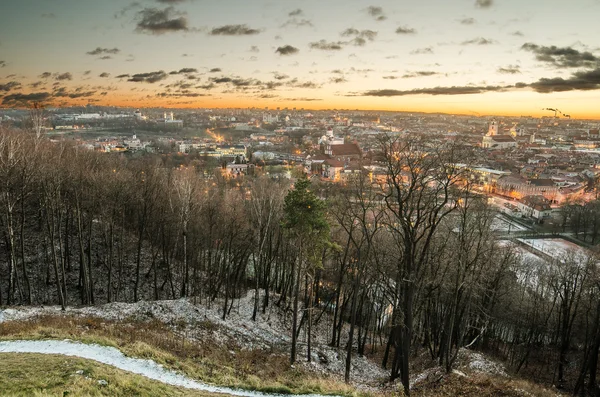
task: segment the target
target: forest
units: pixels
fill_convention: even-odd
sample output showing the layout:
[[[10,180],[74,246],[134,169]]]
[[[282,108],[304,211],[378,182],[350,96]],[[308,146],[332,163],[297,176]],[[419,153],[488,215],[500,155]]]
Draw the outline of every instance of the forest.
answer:
[[[225,320],[236,298],[254,291],[254,317],[273,304],[291,311],[293,322],[290,362],[311,357],[311,328],[327,313],[333,317],[330,344],[346,350],[346,381],[350,381],[352,357],[369,354],[378,358],[409,395],[412,364],[418,356],[427,355],[450,373],[461,349],[468,348],[491,354],[507,363],[515,374],[580,395],[598,395],[597,373],[600,342],[600,279],[596,256],[571,253],[562,258],[533,260],[512,244],[497,239],[491,226],[498,213],[473,188],[464,167],[454,166],[475,160],[471,148],[422,136],[382,136],[374,159],[388,171],[384,180],[360,172],[341,183],[324,183],[313,178],[275,179],[260,175],[230,178],[218,169],[207,168],[200,162],[175,168],[158,153],[139,156],[94,152],[67,141],[54,141],[32,130],[0,129],[0,305],[96,305],[104,303],[188,298],[195,303],[220,302]],[[570,205],[563,221],[593,243],[597,240],[596,220],[585,213],[598,204]],[[309,338],[300,353],[297,339],[301,329]],[[341,333],[348,333],[347,343],[341,344]]]

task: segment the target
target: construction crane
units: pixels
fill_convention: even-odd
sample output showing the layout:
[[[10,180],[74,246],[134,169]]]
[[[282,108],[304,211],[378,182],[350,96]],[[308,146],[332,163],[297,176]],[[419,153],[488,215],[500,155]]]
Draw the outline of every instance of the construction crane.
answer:
[[[571,118],[571,116],[567,114],[565,114],[558,109],[552,108],[545,108],[541,110],[545,110],[552,111],[554,112],[554,118],[559,118],[558,115],[559,114],[566,118]]]

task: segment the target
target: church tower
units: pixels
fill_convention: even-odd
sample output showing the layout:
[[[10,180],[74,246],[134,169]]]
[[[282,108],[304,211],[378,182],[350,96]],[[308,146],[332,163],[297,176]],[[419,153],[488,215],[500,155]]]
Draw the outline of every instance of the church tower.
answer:
[[[496,121],[494,120],[490,123],[488,131],[487,136],[493,136],[498,135],[498,125]]]

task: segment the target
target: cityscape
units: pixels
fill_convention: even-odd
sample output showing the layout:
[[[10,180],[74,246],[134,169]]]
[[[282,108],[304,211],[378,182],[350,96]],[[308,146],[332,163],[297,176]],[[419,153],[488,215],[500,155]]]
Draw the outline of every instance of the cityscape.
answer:
[[[314,397],[337,396],[600,396],[600,46],[597,25],[599,0],[578,0],[569,5],[555,1],[478,0],[368,3],[358,0],[314,2],[159,0],[85,2],[26,0],[3,5],[0,15],[0,357],[0,396],[32,395]]]

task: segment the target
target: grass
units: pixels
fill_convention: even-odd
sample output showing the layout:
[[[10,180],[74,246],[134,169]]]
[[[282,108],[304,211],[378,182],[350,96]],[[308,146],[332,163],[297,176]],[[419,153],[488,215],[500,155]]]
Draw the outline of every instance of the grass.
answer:
[[[182,396],[198,397],[215,396],[209,393],[170,386],[102,364],[89,360],[56,355],[32,354],[0,353],[0,395],[5,396],[149,396],[171,397]],[[105,385],[98,383],[105,380]]]
[[[483,374],[470,374],[469,377],[460,376],[456,374],[449,374],[433,382],[420,385],[411,392],[411,397],[452,397],[456,396],[471,397],[522,397],[526,396],[535,397],[542,397],[559,396],[561,394],[528,381],[516,379],[505,378]]]
[[[132,319],[118,322],[89,317],[55,317],[49,316],[23,321],[4,322],[0,328],[0,339],[6,340],[25,339],[31,340],[46,339],[68,339],[114,347],[131,357],[151,359],[166,367],[183,373],[190,377],[212,384],[267,392],[304,394],[308,393],[331,394],[349,396],[372,396],[376,394],[359,392],[353,387],[330,377],[316,375],[298,366],[290,367],[287,354],[285,351],[243,350],[238,346],[232,345],[222,346],[211,340],[198,340],[190,338],[158,321],[141,322]],[[212,327],[213,325],[199,324],[200,327]]]

